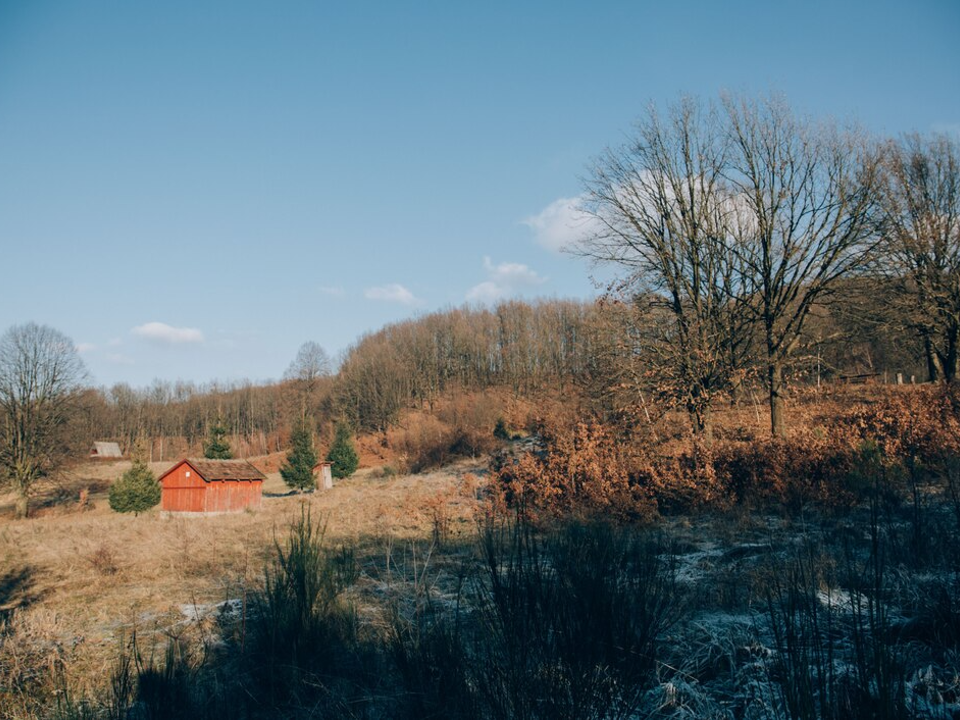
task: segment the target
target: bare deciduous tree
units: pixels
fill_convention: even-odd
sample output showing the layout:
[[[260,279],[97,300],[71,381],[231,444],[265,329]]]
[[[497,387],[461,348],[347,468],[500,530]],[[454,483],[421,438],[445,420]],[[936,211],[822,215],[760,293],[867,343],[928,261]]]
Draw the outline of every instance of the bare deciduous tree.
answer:
[[[905,327],[917,333],[923,344],[930,379],[952,382],[960,378],[960,143],[942,135],[926,139],[914,134],[887,144],[884,155],[884,178],[881,195],[883,206],[883,241],[881,259],[885,273],[897,286],[903,305],[901,315]]]
[[[597,220],[597,229],[573,250],[596,263],[612,264],[621,270],[617,290],[654,320],[643,323],[647,331],[636,335],[638,350],[689,412],[696,433],[708,441],[711,434],[710,408],[716,395],[729,389],[743,366],[751,341],[744,304],[734,301],[742,292],[743,261],[731,244],[729,215],[735,208],[724,179],[730,145],[716,111],[687,98],[670,109],[664,121],[653,107],[637,125],[635,138],[625,147],[608,150],[597,162],[588,181],[586,210]]]
[[[309,341],[302,344],[298,351],[297,355],[285,373],[284,379],[294,381],[296,385],[301,421],[306,417],[315,397],[320,382],[331,374],[331,362],[328,355],[322,346],[315,342]]]
[[[309,341],[302,344],[299,349],[296,357],[285,373],[285,379],[294,379],[309,382],[314,382],[320,378],[331,374],[331,362],[328,355],[322,346],[315,342]]]
[[[54,472],[61,466],[67,452],[64,429],[79,397],[86,371],[72,341],[61,333],[47,326],[29,323],[10,328],[0,340],[0,470],[18,494],[17,515],[26,518],[29,508],[29,499],[37,480]]]
[[[751,291],[745,294],[762,336],[773,435],[785,435],[784,398],[784,367],[797,344],[812,306],[832,290],[837,279],[857,268],[875,240],[875,216],[878,176],[877,152],[860,132],[842,130],[832,125],[808,122],[796,117],[781,99],[772,98],[756,101],[728,96],[724,102],[733,149],[726,174],[738,195],[737,246],[748,272],[744,279]]]

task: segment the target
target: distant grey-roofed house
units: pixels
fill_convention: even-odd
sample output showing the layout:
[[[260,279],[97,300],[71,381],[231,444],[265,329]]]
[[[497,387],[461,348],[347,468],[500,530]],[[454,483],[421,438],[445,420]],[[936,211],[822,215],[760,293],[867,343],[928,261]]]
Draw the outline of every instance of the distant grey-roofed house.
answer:
[[[89,455],[90,458],[122,458],[122,453],[118,443],[114,442],[94,442]]]

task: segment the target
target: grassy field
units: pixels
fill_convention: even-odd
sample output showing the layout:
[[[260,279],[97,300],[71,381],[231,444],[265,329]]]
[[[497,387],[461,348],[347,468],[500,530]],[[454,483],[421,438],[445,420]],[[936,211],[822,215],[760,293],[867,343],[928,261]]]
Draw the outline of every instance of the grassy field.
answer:
[[[713,466],[755,471],[756,484],[741,502],[693,505],[617,525],[582,513],[526,519],[492,500],[487,456],[418,474],[398,474],[393,463],[363,469],[326,492],[291,495],[278,476],[279,454],[252,459],[267,475],[262,509],[225,516],[170,516],[154,510],[137,517],[112,513],[107,502],[108,485],[130,466],[128,462],[82,463],[59,482],[41,486],[30,520],[12,520],[13,496],[0,496],[0,716],[74,718],[140,717],[553,718],[953,718],[960,714],[960,465],[955,460],[953,415],[931,415],[935,397],[917,390],[868,397],[861,412],[843,396],[797,408],[807,426],[786,444],[759,439],[763,420],[758,407],[725,414]],[[857,489],[844,503],[811,495],[787,504],[767,488],[774,479],[793,484],[818,467],[832,471],[822,482]],[[612,466],[606,451],[584,458],[590,443],[572,443],[548,474],[593,466],[601,483]],[[924,463],[903,448],[946,448],[939,464]],[[303,606],[298,594],[305,578],[322,579],[315,598]],[[118,697],[116,687],[127,657],[136,666],[135,678]],[[822,445],[836,435],[846,461],[835,465]],[[66,691],[91,705],[62,709]],[[861,425],[882,444],[856,444]],[[304,539],[305,516],[324,541]],[[719,464],[724,451],[748,465]],[[841,402],[848,417],[846,435],[840,433]],[[660,444],[684,448],[678,435]]]
[[[238,597],[260,580],[275,537],[283,537],[304,506],[326,526],[327,541],[367,547],[386,538],[399,546],[409,541],[431,538],[435,510],[440,507],[450,535],[473,532],[474,486],[462,476],[478,469],[474,463],[464,463],[425,475],[381,477],[379,469],[363,469],[348,479],[337,481],[333,490],[305,495],[289,494],[277,471],[268,473],[261,510],[214,516],[168,515],[156,509],[137,517],[117,514],[108,507],[106,490],[130,465],[127,461],[86,463],[74,469],[65,481],[41,488],[34,516],[26,520],[12,520],[12,496],[0,497],[0,512],[7,514],[0,525],[0,611],[15,611],[15,618],[39,644],[67,657],[73,677],[99,682],[116,655],[119,638],[136,628],[143,634],[169,631],[190,618],[190,606],[204,606]],[[86,507],[77,505],[81,488],[92,488]],[[154,463],[152,469],[159,475],[171,463]]]

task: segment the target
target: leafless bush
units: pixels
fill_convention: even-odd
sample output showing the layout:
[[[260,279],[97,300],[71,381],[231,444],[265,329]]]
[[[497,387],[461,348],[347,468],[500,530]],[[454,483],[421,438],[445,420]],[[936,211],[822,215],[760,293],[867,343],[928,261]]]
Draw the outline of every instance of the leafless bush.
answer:
[[[116,574],[120,569],[117,558],[113,550],[105,544],[102,543],[86,557],[87,562],[96,573],[101,576],[111,576]]]

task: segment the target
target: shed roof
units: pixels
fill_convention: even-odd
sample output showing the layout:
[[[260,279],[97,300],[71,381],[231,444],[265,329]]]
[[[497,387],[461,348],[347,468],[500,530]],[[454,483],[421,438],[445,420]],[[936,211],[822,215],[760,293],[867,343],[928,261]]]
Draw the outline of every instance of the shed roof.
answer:
[[[187,458],[178,462],[162,475],[160,480],[184,463],[188,463],[202,479],[208,482],[212,481],[233,480],[267,480],[263,473],[246,460],[219,460]]]
[[[99,457],[113,457],[118,458],[123,457],[118,442],[108,442],[98,441],[93,443],[91,454],[94,454]]]

